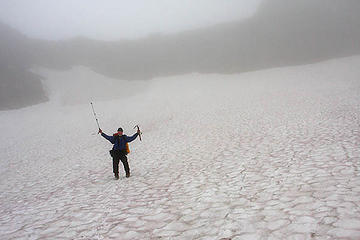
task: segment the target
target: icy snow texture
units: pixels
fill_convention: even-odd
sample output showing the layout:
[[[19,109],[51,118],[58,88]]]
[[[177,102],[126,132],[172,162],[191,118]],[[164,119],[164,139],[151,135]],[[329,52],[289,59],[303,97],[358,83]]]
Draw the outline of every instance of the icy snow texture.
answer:
[[[204,75],[194,74],[153,80],[136,95],[118,100],[96,101],[95,105],[103,130],[109,134],[122,125],[127,134],[132,134],[134,125],[139,123],[143,129],[143,142],[137,140],[131,144],[130,165],[133,177],[126,179],[122,168],[120,181],[113,180],[111,159],[108,154],[109,143],[96,134],[96,125],[89,105],[60,106],[51,102],[19,110],[0,112],[0,239],[237,239],[360,239],[360,180],[359,176],[360,136],[359,130],[360,96],[360,56],[311,65],[274,69],[236,75]]]

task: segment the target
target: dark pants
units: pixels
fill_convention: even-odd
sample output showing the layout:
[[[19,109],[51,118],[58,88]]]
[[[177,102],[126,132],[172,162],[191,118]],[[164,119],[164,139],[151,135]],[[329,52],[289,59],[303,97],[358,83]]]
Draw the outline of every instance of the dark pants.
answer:
[[[122,151],[115,151],[113,155],[113,170],[114,174],[118,174],[119,172],[119,160],[120,162],[120,159],[123,164],[126,174],[129,175],[130,173],[129,165],[127,159],[127,158],[124,152]]]

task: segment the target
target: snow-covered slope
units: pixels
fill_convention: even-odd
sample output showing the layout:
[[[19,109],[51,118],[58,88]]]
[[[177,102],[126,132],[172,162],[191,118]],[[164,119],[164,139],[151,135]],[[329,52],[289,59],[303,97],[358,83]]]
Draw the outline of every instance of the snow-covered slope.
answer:
[[[101,101],[93,98],[102,129],[110,135],[121,125],[127,135],[134,134],[133,126],[139,123],[143,131],[143,142],[137,140],[130,144],[129,160],[132,177],[126,180],[121,166],[121,178],[117,181],[113,178],[111,161],[108,151],[112,145],[98,135],[90,104],[62,105],[55,101],[19,110],[0,112],[0,239],[219,239],[223,238],[242,239],[360,239],[360,177],[359,173],[360,147],[360,57],[356,56],[311,65],[268,70],[235,75],[205,75],[195,74],[152,80],[128,96],[115,100]],[[124,82],[124,89],[133,84]]]

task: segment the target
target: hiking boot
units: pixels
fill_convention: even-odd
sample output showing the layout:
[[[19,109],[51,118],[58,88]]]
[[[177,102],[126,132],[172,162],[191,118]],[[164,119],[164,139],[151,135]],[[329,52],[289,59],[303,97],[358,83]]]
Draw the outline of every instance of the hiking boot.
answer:
[[[126,178],[129,178],[130,177],[130,173],[126,173]]]
[[[115,173],[115,178],[116,180],[119,179],[119,174],[117,173]]]

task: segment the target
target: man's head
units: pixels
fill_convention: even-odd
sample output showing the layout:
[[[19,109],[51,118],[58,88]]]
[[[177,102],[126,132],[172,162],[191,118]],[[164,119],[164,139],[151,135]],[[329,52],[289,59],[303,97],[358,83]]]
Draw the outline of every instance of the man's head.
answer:
[[[123,134],[123,129],[122,128],[118,128],[118,135],[122,136]]]

